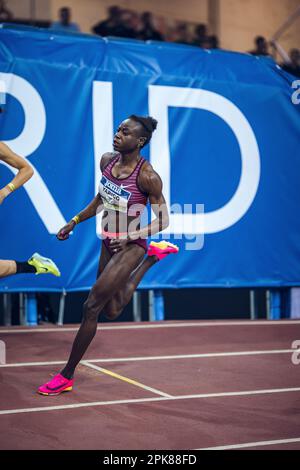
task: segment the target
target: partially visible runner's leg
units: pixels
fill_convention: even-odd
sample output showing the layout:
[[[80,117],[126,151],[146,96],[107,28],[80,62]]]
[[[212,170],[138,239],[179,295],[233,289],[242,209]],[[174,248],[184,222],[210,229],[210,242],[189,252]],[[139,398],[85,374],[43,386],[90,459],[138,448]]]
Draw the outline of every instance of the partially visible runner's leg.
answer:
[[[56,276],[60,276],[60,272],[55,264],[51,259],[45,258],[38,254],[39,253],[34,253],[28,261],[3,260],[0,260],[0,278],[9,276],[17,274],[52,274]]]

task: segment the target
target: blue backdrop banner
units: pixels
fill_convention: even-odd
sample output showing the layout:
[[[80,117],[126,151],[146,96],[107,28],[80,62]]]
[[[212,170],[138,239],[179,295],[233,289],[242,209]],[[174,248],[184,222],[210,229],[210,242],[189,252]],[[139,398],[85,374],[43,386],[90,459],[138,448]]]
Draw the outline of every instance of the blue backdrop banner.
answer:
[[[159,123],[150,145],[142,152],[162,177],[165,197],[171,211],[170,226],[162,236],[179,244],[180,253],[162,261],[149,271],[139,287],[146,288],[278,286],[300,285],[300,193],[299,189],[300,169],[299,147],[300,139],[300,82],[281,70],[271,59],[224,51],[208,51],[189,46],[111,39],[106,40],[91,36],[58,33],[45,30],[7,27],[0,29],[0,81],[4,113],[0,114],[0,139],[31,163],[35,171],[34,177],[22,188],[5,200],[0,209],[1,219],[0,259],[25,260],[35,251],[55,260],[62,272],[62,277],[19,275],[0,280],[0,291],[72,291],[89,289],[95,280],[101,244],[99,237],[99,220],[92,219],[80,225],[68,241],[58,242],[55,236],[59,228],[88,204],[96,194],[100,177],[99,161],[102,154],[112,150],[113,135],[119,123],[131,114],[152,115]],[[0,188],[13,178],[12,169],[0,164]]]

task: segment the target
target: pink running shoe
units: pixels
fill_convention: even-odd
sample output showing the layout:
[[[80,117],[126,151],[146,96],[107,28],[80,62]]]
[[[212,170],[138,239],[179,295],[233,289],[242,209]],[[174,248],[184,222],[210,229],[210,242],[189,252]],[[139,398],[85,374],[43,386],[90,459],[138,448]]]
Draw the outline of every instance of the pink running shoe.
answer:
[[[73,379],[70,380],[64,377],[60,374],[58,374],[50,381],[43,385],[39,387],[38,392],[40,394],[50,396],[58,395],[63,392],[71,391],[73,386]]]
[[[157,256],[159,260],[163,259],[164,258],[168,255],[172,253],[176,254],[177,253],[179,252],[179,248],[175,245],[171,243],[166,241],[162,241],[157,243],[152,241],[149,246],[147,254],[150,256]]]

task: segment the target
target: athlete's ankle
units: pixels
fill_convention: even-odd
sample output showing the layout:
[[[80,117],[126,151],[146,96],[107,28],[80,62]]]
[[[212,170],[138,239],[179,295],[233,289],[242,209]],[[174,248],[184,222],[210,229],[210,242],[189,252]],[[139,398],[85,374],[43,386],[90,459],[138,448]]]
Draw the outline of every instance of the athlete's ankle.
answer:
[[[65,378],[69,380],[73,379],[74,373],[74,371],[71,371],[66,368],[64,369],[60,372],[60,376],[61,375]]]
[[[155,255],[148,256],[150,255],[148,255],[145,259],[145,261],[149,262],[152,265],[156,264],[159,260],[159,258]]]
[[[15,261],[16,265],[16,274],[32,273],[36,273],[36,268],[33,266],[29,265],[27,261],[23,262],[21,262]]]

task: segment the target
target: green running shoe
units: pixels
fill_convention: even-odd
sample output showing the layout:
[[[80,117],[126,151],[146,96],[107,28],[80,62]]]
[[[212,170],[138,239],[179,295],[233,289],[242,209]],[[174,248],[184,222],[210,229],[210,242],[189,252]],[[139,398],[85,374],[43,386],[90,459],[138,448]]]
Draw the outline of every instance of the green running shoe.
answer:
[[[62,275],[61,274],[59,270],[53,261],[50,259],[43,257],[39,254],[38,253],[34,253],[28,261],[28,264],[34,266],[36,270],[36,275],[41,274],[46,274],[48,273],[58,277]]]

